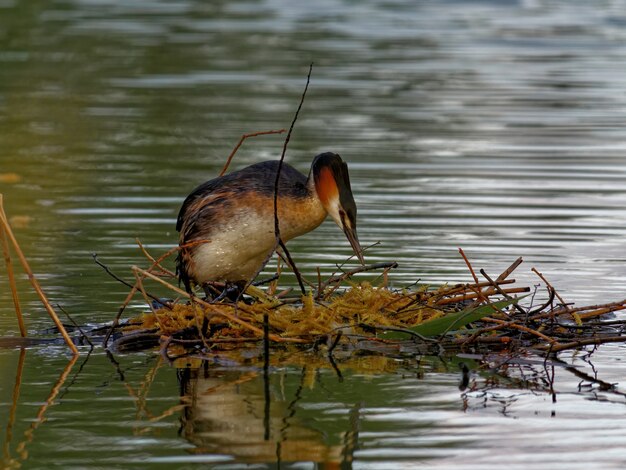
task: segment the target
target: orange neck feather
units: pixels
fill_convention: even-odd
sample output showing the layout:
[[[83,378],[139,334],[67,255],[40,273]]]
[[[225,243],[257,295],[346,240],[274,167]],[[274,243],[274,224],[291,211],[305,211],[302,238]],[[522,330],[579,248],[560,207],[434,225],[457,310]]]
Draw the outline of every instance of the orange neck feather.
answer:
[[[338,198],[339,191],[332,171],[328,168],[322,168],[319,173],[316,186],[317,193],[324,207],[328,207],[332,201]]]

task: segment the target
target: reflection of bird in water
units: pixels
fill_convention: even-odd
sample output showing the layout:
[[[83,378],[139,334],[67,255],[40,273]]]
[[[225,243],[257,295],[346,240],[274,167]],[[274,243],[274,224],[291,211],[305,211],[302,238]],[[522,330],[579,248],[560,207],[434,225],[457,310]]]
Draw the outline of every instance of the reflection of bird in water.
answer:
[[[307,415],[308,410],[301,408],[300,394],[293,395],[293,385],[298,376],[292,373],[293,369],[284,370],[270,382],[270,395],[266,394],[267,387],[262,374],[254,371],[241,371],[236,368],[214,368],[205,361],[206,368],[195,369],[191,368],[178,369],[178,377],[182,402],[186,405],[181,412],[180,435],[189,441],[194,447],[188,450],[192,454],[205,456],[209,458],[224,458],[235,464],[239,463],[264,468],[277,468],[282,464],[290,468],[297,462],[314,462],[315,468],[328,469],[351,468],[351,464],[358,441],[358,416],[335,416],[330,427],[327,420],[323,420],[325,430],[321,433],[315,418],[321,416],[319,411]],[[302,373],[302,380],[311,380],[323,373],[318,369],[304,367]],[[356,429],[350,428],[353,421]]]
[[[177,260],[177,272],[187,291],[191,292],[192,284],[202,285],[207,292],[210,282],[221,282],[241,284],[250,280],[258,271],[275,245],[274,214],[274,197],[276,173],[279,165],[279,161],[266,161],[249,166],[241,170],[211,180],[197,187],[185,200],[179,212],[176,229],[180,232],[179,243],[181,247]],[[281,240],[285,242],[315,229],[329,214],[344,232],[361,263],[364,262],[356,231],[356,207],[351,190],[347,166],[336,153],[324,153],[314,157],[308,177],[283,162],[278,187],[278,215]]]

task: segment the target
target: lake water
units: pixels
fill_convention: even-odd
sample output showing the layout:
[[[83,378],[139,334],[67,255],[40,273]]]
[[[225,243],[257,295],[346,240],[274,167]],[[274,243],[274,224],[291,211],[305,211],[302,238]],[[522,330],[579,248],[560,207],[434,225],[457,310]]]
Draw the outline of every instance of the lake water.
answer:
[[[513,276],[525,286],[538,283],[530,267],[541,270],[566,300],[582,305],[626,298],[626,1],[353,1],[281,2],[273,0],[244,2],[65,0],[38,2],[0,1],[0,190],[17,236],[49,297],[82,323],[108,322],[128,292],[93,263],[92,253],[128,280],[132,263],[146,264],[134,241],[137,236],[155,254],[176,244],[175,217],[183,198],[197,184],[216,175],[242,133],[288,127],[302,91],[309,63],[315,63],[309,92],[290,144],[287,161],[306,173],[315,154],[334,150],[348,162],[359,213],[359,235],[363,245],[376,244],[366,253],[367,262],[398,261],[392,285],[469,281],[470,277],[456,247],[462,247],[476,266],[495,276],[520,255],[526,260]],[[527,469],[624,468],[626,454],[621,445],[626,423],[623,345],[604,345],[589,358],[584,352],[562,354],[563,365],[521,358],[503,369],[497,356],[484,363],[472,358],[361,359],[362,363],[338,362],[341,377],[326,362],[304,355],[298,364],[275,363],[266,377],[258,366],[216,358],[210,364],[172,367],[152,353],[108,356],[99,348],[73,363],[62,346],[0,350],[0,432],[4,429],[3,466],[18,468],[376,468]],[[290,243],[292,253],[305,275],[328,274],[351,253],[342,232],[329,220],[319,229]],[[247,141],[236,155],[233,168],[280,156],[282,136],[267,136]],[[0,337],[18,333],[4,270],[0,265]],[[45,313],[20,278],[29,331],[34,334],[51,325]],[[472,367],[469,386],[460,391],[459,359]],[[138,300],[129,313],[144,309]]]

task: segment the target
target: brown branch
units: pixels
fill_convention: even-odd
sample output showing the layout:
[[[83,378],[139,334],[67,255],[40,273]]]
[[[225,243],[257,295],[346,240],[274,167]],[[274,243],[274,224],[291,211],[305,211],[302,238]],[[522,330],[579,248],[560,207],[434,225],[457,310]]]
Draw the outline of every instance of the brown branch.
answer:
[[[547,286],[548,291],[549,293],[549,297],[547,301],[545,303],[538,307],[528,312],[528,316],[533,315],[543,311],[543,310],[551,305],[552,305],[556,293],[553,288]]]
[[[441,289],[438,291],[436,293],[438,297],[443,297],[458,293],[459,292],[465,292],[476,288],[480,288],[492,286],[491,282],[480,282],[476,284],[464,283],[466,284],[457,284],[446,289]],[[500,281],[494,281],[499,285],[513,284],[517,281],[514,279],[508,279]]]
[[[497,277],[495,282],[500,283],[506,279],[523,261],[522,257],[519,257],[503,272]]]
[[[283,251],[286,257],[288,263],[296,275],[296,277],[300,287],[302,295],[306,295],[306,291],[304,286],[302,277],[284,242],[279,239],[279,244]]]
[[[252,278],[248,280],[242,292],[243,293],[260,273],[268,262],[281,243],[278,213],[278,190],[282,167],[285,158],[287,147],[291,137],[292,132],[301,109],[309,86],[313,63],[311,63],[309,69],[305,86],[297,109],[292,121],[283,145],[282,151],[278,166],[274,187],[273,207],[274,215],[274,225],[275,241],[274,245],[267,255],[260,267]],[[299,272],[296,267],[294,271],[297,278],[304,296],[305,292],[302,279]],[[289,252],[284,244],[282,245],[286,255],[290,258]]]
[[[568,309],[567,304],[564,299],[560,296],[556,290],[543,275],[542,273],[538,271],[534,266],[531,270],[532,271],[546,284],[546,286],[553,290],[556,296],[559,300],[563,306],[564,308]]]
[[[29,428],[24,433],[24,440],[18,444],[16,450],[20,455],[21,460],[25,460],[29,457],[25,446],[33,440],[35,430],[45,421],[45,414],[48,409],[54,402],[61,388],[67,379],[73,367],[78,359],[78,354],[74,354],[70,359],[56,382],[52,388],[48,397],[39,409],[35,418],[31,423]]]
[[[462,248],[459,247],[458,250],[465,262],[476,284],[480,283],[477,277],[469,260],[465,254]]]
[[[484,269],[481,269],[480,272],[487,281],[491,283],[493,288],[501,295],[507,299],[510,300],[513,298],[505,292],[485,271]],[[516,301],[513,305],[515,309],[523,315],[526,315],[527,313]]]
[[[379,269],[387,269],[394,268],[398,267],[398,263],[394,262],[384,262],[382,263],[377,263],[364,266],[360,266],[352,270],[346,272],[341,275],[332,277],[326,281],[322,283],[317,292],[316,298],[319,298],[320,294],[331,284],[334,284],[342,282],[355,274],[374,270]]]
[[[515,329],[520,331],[525,332],[538,337],[548,342],[548,343],[558,345],[558,342],[554,339],[547,336],[537,331],[527,327],[520,325],[515,322],[509,322],[502,320],[487,317],[482,319],[485,321],[500,324],[506,326],[504,327]]]
[[[58,309],[63,313],[78,330],[88,343],[90,346],[93,351],[94,346],[93,342],[90,339],[84,332],[80,326],[69,314],[60,304],[56,304]]]
[[[9,247],[3,227],[0,227],[0,241],[4,255],[6,268],[13,301],[18,322],[21,337],[26,337],[27,333],[21,309],[14,274],[12,261],[10,255]],[[0,194],[0,207],[2,207],[2,194]]]
[[[119,320],[124,311],[134,296],[138,289],[138,285],[137,281],[133,286],[117,276],[105,265],[97,259],[97,254],[93,253],[94,262],[100,266],[111,276],[131,289],[125,300],[119,309],[117,314],[113,321],[111,326],[104,338],[103,343],[104,348],[106,349],[111,335],[116,327],[119,325]],[[180,246],[174,247],[152,262],[154,263],[147,269],[150,271],[156,266],[160,265],[161,262],[179,250],[206,243],[210,241],[202,239],[193,241]],[[167,309],[171,310],[172,308],[170,304],[166,302],[165,303],[159,298],[147,293],[152,299],[164,305]]]
[[[77,348],[68,334],[58,316],[48,300],[47,297],[38,282],[11,229],[2,204],[2,199],[0,199],[0,224],[5,233],[12,245],[33,288],[39,297],[46,310],[58,329],[72,353],[78,355],[79,353]]]
[[[434,303],[438,306],[446,305],[452,303],[456,303],[465,301],[475,299],[481,296],[485,296],[487,293],[480,293],[475,292],[471,293],[468,293],[453,297],[442,299]],[[527,287],[521,287],[517,288],[502,289],[503,292],[507,294],[522,293],[529,292],[531,288]]]
[[[220,177],[225,174],[234,156],[240,147],[243,143],[245,139],[262,135],[279,134],[283,133],[287,130],[283,129],[275,130],[256,132],[242,135],[239,141],[232,151],[228,157],[226,162],[222,170],[219,175]]]
[[[626,342],[626,336],[609,336],[605,337],[587,338],[567,343],[555,344],[550,346],[550,352],[555,353],[565,350],[578,348],[582,346],[591,345],[599,345],[609,343],[622,342]],[[546,346],[540,346],[536,348],[542,350],[546,350],[549,348]]]
[[[155,260],[155,258],[150,254],[142,243],[139,238],[136,238],[136,242],[144,255],[151,263],[155,263],[154,266],[160,269],[163,273],[167,274],[171,277],[176,277],[175,273],[162,266],[159,261]]]
[[[123,284],[131,288],[131,289],[117,313],[103,341],[103,345],[106,350],[109,340],[115,328],[119,325],[119,319],[139,288],[139,285],[137,279],[134,285],[131,284],[115,275],[106,265],[98,260],[96,252],[92,255],[94,262],[104,269],[109,275]],[[149,269],[151,269],[163,260],[180,249],[182,247],[175,247],[167,252],[156,260],[155,260],[153,264]],[[157,297],[146,292],[146,295],[160,303],[162,303],[167,308],[171,310],[172,308],[168,303],[164,303]]]
[[[308,88],[313,67],[313,63],[310,63],[309,69],[304,90],[303,91],[302,95],[284,142],[282,151],[278,166],[274,187],[274,196],[273,201],[274,219],[275,245],[273,250],[274,252],[281,243],[286,256],[291,259],[289,252],[281,239],[278,212],[278,191],[282,168],[286,154],[287,147],[291,137],[292,132],[303,104]],[[305,296],[305,289],[299,271],[295,268],[295,264],[293,264],[294,270],[303,294]]]
[[[20,350],[20,354],[17,367],[16,376],[14,383],[11,405],[9,412],[5,435],[3,450],[3,458],[5,464],[9,463],[10,457],[10,446],[13,434],[13,429],[15,422],[17,408],[19,399],[22,380],[25,358],[26,354],[26,350],[23,346]]]

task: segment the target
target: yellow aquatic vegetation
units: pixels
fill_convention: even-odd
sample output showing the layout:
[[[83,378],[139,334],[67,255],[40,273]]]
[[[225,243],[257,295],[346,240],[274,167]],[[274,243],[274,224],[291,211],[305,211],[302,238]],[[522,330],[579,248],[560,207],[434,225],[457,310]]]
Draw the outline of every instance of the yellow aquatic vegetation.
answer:
[[[175,292],[180,299],[156,311],[144,314],[125,325],[115,340],[117,347],[129,350],[157,346],[160,338],[161,353],[170,359],[198,352],[199,346],[204,354],[242,354],[242,361],[269,356],[263,353],[269,345],[273,345],[272,359],[281,351],[324,352],[344,364],[347,357],[359,358],[358,370],[367,369],[368,364],[376,371],[391,364],[367,363],[366,355],[401,357],[405,354],[439,354],[443,351],[471,348],[493,351],[522,349],[546,350],[552,353],[591,345],[626,341],[620,331],[616,333],[613,322],[597,322],[602,316],[626,309],[626,299],[605,304],[577,307],[566,303],[542,276],[547,291],[543,296],[536,290],[521,306],[520,301],[532,290],[526,286],[510,286],[516,282],[508,277],[523,260],[519,258],[494,280],[481,270],[486,280],[481,282],[464,255],[475,282],[441,286],[435,289],[424,286],[395,289],[387,287],[387,276],[382,276],[382,285],[354,281],[352,276],[360,271],[342,273],[312,287],[307,295],[287,298],[288,290],[276,295],[276,288],[265,290],[250,286],[246,291],[246,301],[235,304],[229,301],[210,303],[183,291],[164,279],[175,277],[151,258],[153,265],[149,270],[132,267],[136,275]],[[386,264],[369,266],[374,269],[394,267]],[[141,290],[146,299],[159,297]],[[131,291],[120,313],[133,296]],[[335,368],[334,361],[329,359],[329,366]],[[159,269],[156,276],[151,269]],[[581,321],[586,329],[579,329]],[[296,344],[300,348],[287,348]]]
[[[420,298],[422,292],[412,292],[373,286],[368,282],[353,284],[345,291],[336,293],[330,298],[324,301],[316,301],[311,294],[304,296],[296,303],[282,303],[279,299],[266,297],[251,304],[240,302],[236,305],[225,303],[213,304],[212,309],[202,307],[197,303],[175,304],[172,310],[162,308],[153,313],[147,313],[131,322],[131,329],[158,329],[161,334],[168,335],[190,328],[198,327],[207,321],[207,327],[215,329],[211,339],[222,338],[253,337],[254,333],[226,320],[219,312],[235,316],[251,325],[262,328],[264,315],[268,315],[268,320],[270,332],[284,337],[307,337],[327,334],[339,329],[362,332],[361,326],[406,327],[415,325],[443,314],[442,310],[425,304]]]

